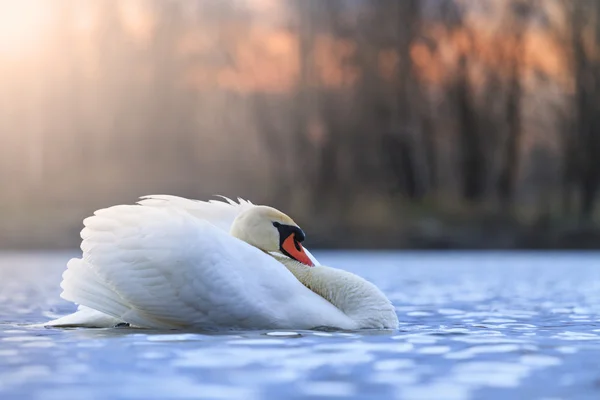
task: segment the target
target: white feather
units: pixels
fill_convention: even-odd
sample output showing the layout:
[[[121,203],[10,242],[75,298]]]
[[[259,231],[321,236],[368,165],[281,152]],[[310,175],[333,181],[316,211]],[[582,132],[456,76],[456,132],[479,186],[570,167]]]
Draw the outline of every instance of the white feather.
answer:
[[[238,198],[238,203],[226,197],[219,196],[226,201],[213,200],[205,201],[188,199],[170,195],[151,195],[143,197],[139,204],[145,206],[182,209],[199,219],[209,222],[215,226],[229,233],[229,231],[236,217],[242,212],[254,206],[251,202]]]
[[[62,285],[64,298],[111,316],[115,320],[127,322],[137,326],[153,328],[250,329],[266,329],[283,328],[308,329],[318,326],[333,326],[345,329],[355,328],[356,324],[336,307],[304,286],[278,261],[254,247],[231,236],[223,229],[236,209],[253,206],[248,202],[236,204],[217,202],[222,213],[217,217],[208,216],[206,205],[210,203],[188,201],[166,196],[154,196],[136,205],[116,206],[97,211],[94,216],[86,219],[82,233],[83,258],[69,261]]]

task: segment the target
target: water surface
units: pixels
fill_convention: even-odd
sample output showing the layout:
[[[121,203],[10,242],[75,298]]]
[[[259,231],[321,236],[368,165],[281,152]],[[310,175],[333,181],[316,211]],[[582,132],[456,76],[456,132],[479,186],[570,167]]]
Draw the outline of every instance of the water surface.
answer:
[[[524,399],[600,399],[600,253],[415,253],[325,252],[316,254],[322,263],[356,272],[378,285],[395,304],[401,323],[399,331],[375,332],[241,332],[209,335],[190,332],[159,332],[124,328],[108,329],[59,329],[29,328],[27,324],[40,322],[72,312],[75,306],[60,299],[60,276],[69,257],[76,253],[0,253],[0,399],[307,399]]]

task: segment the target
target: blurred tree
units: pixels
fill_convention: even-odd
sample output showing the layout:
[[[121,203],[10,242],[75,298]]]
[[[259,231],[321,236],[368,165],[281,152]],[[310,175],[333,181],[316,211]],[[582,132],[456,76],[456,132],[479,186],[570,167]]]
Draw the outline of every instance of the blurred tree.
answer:
[[[575,165],[578,172],[578,178],[580,197],[580,215],[584,218],[590,218],[593,214],[600,181],[600,123],[600,2],[584,0],[576,2],[564,2],[571,16],[570,22],[572,45],[572,66],[575,84],[575,124],[576,134],[572,136],[572,144],[566,147],[569,165]],[[572,147],[575,151],[569,151]]]
[[[508,60],[508,86],[506,96],[506,119],[507,123],[506,144],[503,152],[501,169],[497,183],[497,189],[503,210],[507,212],[514,199],[518,175],[520,167],[520,155],[522,136],[522,104],[523,92],[521,80],[525,54],[524,38],[528,22],[534,6],[533,2],[522,0],[516,0],[509,5],[507,29],[511,33]]]
[[[390,172],[394,177],[400,191],[410,199],[415,200],[422,196],[429,182],[424,182],[426,175],[422,173],[420,160],[424,157],[421,153],[422,145],[424,141],[422,128],[419,124],[421,101],[420,93],[412,59],[411,50],[419,34],[420,9],[418,0],[407,0],[399,2],[393,2],[389,11],[382,8],[381,12],[391,15],[396,25],[394,40],[398,56],[397,79],[398,89],[395,97],[391,102],[392,113],[388,134],[384,136],[383,147],[384,156],[390,159]]]
[[[462,46],[456,49],[458,60],[453,78],[449,80],[449,84],[446,89],[446,95],[456,117],[458,136],[457,146],[458,150],[461,193],[462,197],[469,202],[477,202],[483,199],[486,187],[487,166],[482,134],[478,120],[479,114],[475,102],[475,98],[470,77],[470,70],[471,58],[477,54],[469,54],[468,50],[473,48],[474,36],[470,26],[465,22],[465,14],[467,10],[465,5],[450,0],[442,2],[442,22],[450,33],[460,32],[463,42]]]
[[[452,92],[456,102],[459,135],[460,157],[460,169],[462,180],[462,194],[465,200],[472,202],[477,202],[483,199],[486,188],[486,181],[488,165],[483,143],[484,138],[477,121],[478,113],[474,103],[475,99],[469,78],[468,65],[468,57],[463,54],[460,58]]]
[[[320,27],[318,23],[318,16],[321,9],[320,0],[295,0],[293,4],[293,9],[298,17],[297,21],[299,66],[299,76],[292,104],[293,113],[292,126],[292,141],[294,150],[291,155],[294,167],[297,172],[293,179],[296,196],[301,196],[313,204],[316,200],[314,189],[315,174],[314,165],[314,149],[309,139],[309,126],[311,120],[316,118],[318,107],[318,92],[316,88],[317,82],[315,59],[314,55],[315,37]]]
[[[194,115],[197,98],[191,91],[184,87],[182,76],[184,75],[189,55],[181,52],[179,44],[186,32],[187,26],[182,3],[157,0],[153,1],[153,15],[157,19],[151,43],[144,56],[143,64],[149,66],[150,78],[143,102],[149,116],[141,133],[145,131],[151,134],[151,140],[147,142],[148,149],[147,154],[152,161],[142,166],[145,168],[171,166],[170,170],[162,171],[167,176],[183,176],[188,171],[195,171],[197,167],[193,136],[198,134],[195,126]],[[163,150],[167,147],[172,148],[168,153]]]

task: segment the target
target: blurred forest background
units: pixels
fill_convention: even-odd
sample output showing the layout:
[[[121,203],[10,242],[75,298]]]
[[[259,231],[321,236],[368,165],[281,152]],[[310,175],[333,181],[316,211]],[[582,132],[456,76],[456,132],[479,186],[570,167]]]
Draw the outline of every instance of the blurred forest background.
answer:
[[[140,195],[164,193],[203,199],[216,194],[247,198],[256,203],[273,205],[290,214],[308,233],[308,246],[383,248],[589,248],[600,247],[596,219],[600,176],[600,23],[599,0],[32,0],[0,0],[0,248],[77,247],[82,219],[103,206],[134,201]]]

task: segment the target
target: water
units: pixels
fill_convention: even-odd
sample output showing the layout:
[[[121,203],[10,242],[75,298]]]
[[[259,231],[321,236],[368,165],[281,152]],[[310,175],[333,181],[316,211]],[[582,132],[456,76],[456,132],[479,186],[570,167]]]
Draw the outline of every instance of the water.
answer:
[[[377,284],[393,300],[402,324],[397,332],[245,332],[211,335],[188,332],[160,332],[129,329],[45,329],[26,326],[70,313],[75,307],[59,298],[59,279],[70,253],[0,254],[0,399],[302,399],[306,398],[333,399],[540,399],[600,399],[600,254],[588,253],[539,254],[525,253],[370,253],[328,252],[316,254],[323,263],[356,272]]]

